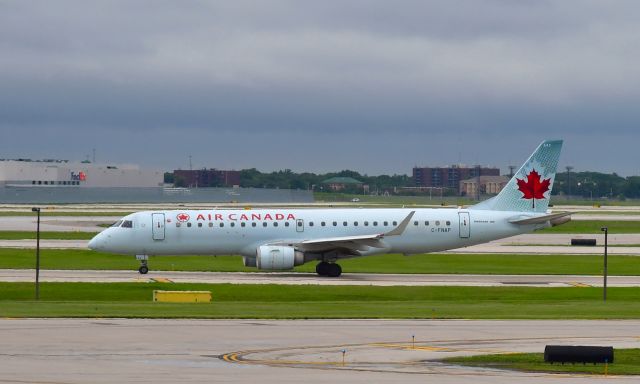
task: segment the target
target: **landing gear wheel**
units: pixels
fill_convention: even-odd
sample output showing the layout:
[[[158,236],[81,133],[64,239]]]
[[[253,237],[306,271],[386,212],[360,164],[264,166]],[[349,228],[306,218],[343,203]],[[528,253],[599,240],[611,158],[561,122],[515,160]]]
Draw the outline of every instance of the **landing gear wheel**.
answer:
[[[341,275],[342,271],[340,265],[334,263],[330,263],[332,264],[329,264],[329,268],[328,271],[327,276],[332,277],[338,277]]]
[[[330,264],[326,262],[322,261],[316,265],[316,273],[321,276],[327,276],[329,272]]]
[[[138,270],[140,274],[147,274],[149,270],[148,266],[148,255],[136,255],[136,259],[140,261],[140,266]]]

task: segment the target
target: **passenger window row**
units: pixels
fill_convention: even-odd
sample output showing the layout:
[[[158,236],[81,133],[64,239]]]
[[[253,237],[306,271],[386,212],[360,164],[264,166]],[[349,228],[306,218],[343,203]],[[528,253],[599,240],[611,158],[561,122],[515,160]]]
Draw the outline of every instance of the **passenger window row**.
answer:
[[[217,224],[220,228],[225,227],[225,222],[221,222]],[[272,226],[274,227],[278,227],[279,226],[279,222],[273,222]],[[233,222],[230,222],[229,225],[231,227],[235,227],[237,223]],[[181,227],[183,223],[181,222],[176,222],[176,227]],[[242,227],[246,227],[247,222],[241,222],[240,225]],[[252,227],[256,227],[258,223],[254,222],[250,222]],[[267,227],[269,223],[265,222],[261,222],[263,227]],[[291,223],[287,222],[283,222],[285,227],[289,227]],[[192,223],[187,221],[186,226],[187,227],[192,227]],[[209,227],[214,227],[214,223],[209,221],[208,226]],[[199,227],[203,227],[203,224],[204,223],[200,222],[196,224]]]
[[[124,221],[122,226],[131,228],[131,221]],[[383,221],[381,225],[386,227],[390,225],[388,221]],[[430,226],[430,220],[422,222],[424,226]],[[377,227],[379,223],[376,221],[372,221],[371,226]],[[236,222],[229,222],[229,227],[236,227]],[[279,227],[279,222],[272,222],[272,227]],[[362,225],[366,227],[370,225],[369,221],[364,221]],[[312,227],[315,225],[313,221],[309,221],[307,226]],[[338,221],[333,221],[331,226],[338,227]],[[422,223],[419,221],[413,221],[414,226],[418,226]],[[441,221],[440,220],[435,221],[435,226],[441,226]],[[247,222],[240,222],[240,227],[246,227]],[[328,224],[324,221],[320,222],[320,224],[323,228]],[[398,221],[392,221],[391,224],[394,227],[398,225]],[[347,226],[350,224],[346,221],[342,221],[342,226]],[[225,226],[224,221],[217,224],[221,228]],[[286,221],[284,224],[285,228],[290,226],[290,222]],[[359,226],[359,221],[354,221],[352,226]],[[176,227],[182,227],[182,222],[176,222]],[[262,227],[267,227],[269,222],[262,222]],[[448,221],[444,221],[446,226],[450,226],[452,222]],[[192,223],[187,221],[186,226],[188,227],[192,227]],[[210,227],[214,227],[214,223],[209,221],[208,226]],[[203,227],[203,223],[201,222],[197,223],[197,227]],[[252,227],[259,225],[255,222],[251,222]],[[302,228],[303,222],[299,221],[298,226]],[[112,226],[119,226],[119,221]],[[127,227],[124,223],[128,223]]]
[[[362,226],[369,226],[370,222],[368,221],[364,221]],[[314,223],[315,222],[311,221],[307,223],[310,227],[314,227]],[[342,221],[342,226],[347,226],[350,224],[346,221]],[[378,226],[378,221],[374,221],[370,224],[373,226]],[[323,227],[327,225],[327,223],[323,221],[319,224]],[[359,226],[359,222],[354,220],[353,225],[354,226]],[[384,221],[382,226],[388,226],[390,222]],[[334,221],[332,223],[333,227],[338,226],[338,222]],[[392,224],[393,226],[397,226],[397,222],[393,220]]]
[[[420,222],[419,221],[415,221],[413,222],[414,226],[419,226],[420,224]],[[435,225],[438,226],[442,225],[441,224],[441,221],[437,220],[439,221],[435,221]],[[429,226],[430,224],[430,222],[428,221],[424,221],[424,226]],[[449,221],[445,221],[445,225],[448,226],[452,225],[451,224],[451,222]]]

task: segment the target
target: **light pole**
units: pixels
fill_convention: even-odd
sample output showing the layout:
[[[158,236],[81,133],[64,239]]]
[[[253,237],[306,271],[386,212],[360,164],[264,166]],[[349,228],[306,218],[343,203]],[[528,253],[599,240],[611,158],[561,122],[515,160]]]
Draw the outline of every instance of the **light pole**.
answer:
[[[35,296],[36,300],[39,300],[39,280],[40,258],[40,208],[34,207],[31,212],[37,212],[37,229],[36,234],[37,238],[36,249],[36,268],[35,289]]]
[[[608,227],[602,227],[601,229],[604,233],[605,238],[604,255],[604,274],[603,293],[603,300],[606,301],[607,297],[607,267],[608,235]]]

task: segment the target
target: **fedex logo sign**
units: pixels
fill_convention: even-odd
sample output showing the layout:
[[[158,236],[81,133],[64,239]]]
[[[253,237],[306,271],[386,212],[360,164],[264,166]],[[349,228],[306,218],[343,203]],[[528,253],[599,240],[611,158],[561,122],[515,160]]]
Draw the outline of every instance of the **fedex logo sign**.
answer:
[[[74,181],[86,181],[86,173],[82,171],[77,172],[77,173],[72,171],[71,174],[71,180]]]

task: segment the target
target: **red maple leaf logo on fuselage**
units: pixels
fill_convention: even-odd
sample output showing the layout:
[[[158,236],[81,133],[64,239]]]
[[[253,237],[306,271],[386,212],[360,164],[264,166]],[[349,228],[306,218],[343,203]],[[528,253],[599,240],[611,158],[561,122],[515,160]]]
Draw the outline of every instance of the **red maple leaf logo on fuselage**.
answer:
[[[523,192],[523,199],[532,199],[533,203],[533,208],[535,208],[535,199],[545,199],[544,193],[550,190],[549,189],[551,178],[547,179],[541,180],[541,176],[535,169],[531,169],[533,170],[526,176],[526,180],[516,178],[518,186],[519,191]]]
[[[189,220],[189,215],[185,213],[181,213],[176,216],[176,219],[181,222],[185,222]]]

